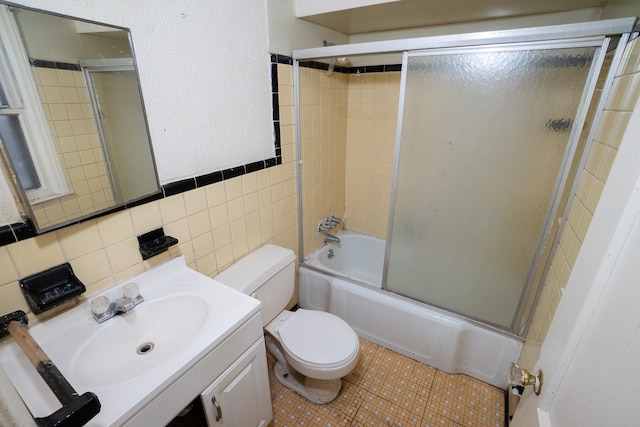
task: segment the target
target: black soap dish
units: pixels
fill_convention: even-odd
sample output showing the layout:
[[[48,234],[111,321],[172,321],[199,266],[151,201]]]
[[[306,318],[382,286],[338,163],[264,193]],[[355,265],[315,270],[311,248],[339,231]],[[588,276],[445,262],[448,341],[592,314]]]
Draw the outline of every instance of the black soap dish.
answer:
[[[20,286],[23,294],[30,308],[35,314],[39,314],[70,300],[86,291],[85,287],[75,275],[70,264],[66,263],[22,279],[20,281]]]
[[[146,260],[165,251],[170,247],[178,243],[177,239],[173,237],[165,235],[162,227],[138,236],[139,248],[143,260]]]

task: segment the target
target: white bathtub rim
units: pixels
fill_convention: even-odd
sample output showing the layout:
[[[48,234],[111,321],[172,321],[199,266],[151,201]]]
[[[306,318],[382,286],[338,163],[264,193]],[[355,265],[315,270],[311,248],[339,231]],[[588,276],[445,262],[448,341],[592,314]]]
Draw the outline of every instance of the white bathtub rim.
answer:
[[[323,265],[319,266],[314,263],[308,263],[309,259],[305,259],[305,261],[299,267],[304,267],[320,273],[323,273],[335,278],[345,279],[352,283],[360,286],[364,286],[370,288],[381,289],[381,285],[360,278],[354,277],[330,268]]]
[[[481,328],[518,341],[524,343],[526,338],[503,329],[498,326],[483,322],[443,308],[423,302],[389,291],[371,283],[347,276],[343,274],[330,269],[302,263],[299,267],[300,269],[304,268],[319,273],[324,274],[336,279],[341,279],[346,281],[365,290],[378,292],[383,294],[387,297],[393,298],[399,301],[411,304],[417,309],[428,309],[433,311],[439,315],[437,316],[445,319],[452,318],[463,322],[471,326]],[[362,338],[368,338],[360,334]]]

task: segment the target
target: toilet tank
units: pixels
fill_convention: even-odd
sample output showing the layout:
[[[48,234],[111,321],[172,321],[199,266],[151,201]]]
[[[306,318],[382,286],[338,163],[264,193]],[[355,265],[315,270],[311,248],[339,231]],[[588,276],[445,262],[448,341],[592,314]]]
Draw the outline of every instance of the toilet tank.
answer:
[[[262,315],[263,327],[267,324],[286,307],[293,295],[295,283],[295,264],[296,256],[291,250],[274,245],[267,244],[236,262],[214,278],[216,280],[239,291],[258,299],[262,302]]]

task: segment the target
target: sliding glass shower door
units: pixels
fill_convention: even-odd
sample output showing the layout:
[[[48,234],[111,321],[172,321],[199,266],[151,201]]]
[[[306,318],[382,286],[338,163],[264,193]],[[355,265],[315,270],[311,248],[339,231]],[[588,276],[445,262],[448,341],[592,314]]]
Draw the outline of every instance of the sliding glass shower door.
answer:
[[[386,289],[510,331],[523,293],[538,267],[554,215],[558,193],[562,190],[566,167],[570,164],[584,115],[583,105],[590,100],[594,80],[602,61],[601,48],[593,43],[575,42],[571,44],[537,46],[531,45],[454,49],[405,53],[396,160],[395,183],[387,246]]]

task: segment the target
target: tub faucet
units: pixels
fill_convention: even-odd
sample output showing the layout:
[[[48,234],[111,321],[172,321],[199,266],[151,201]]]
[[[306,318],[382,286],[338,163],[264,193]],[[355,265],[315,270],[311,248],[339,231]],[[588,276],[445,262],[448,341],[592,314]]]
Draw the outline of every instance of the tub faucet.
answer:
[[[340,239],[336,236],[333,235],[329,233],[325,233],[324,236],[324,242],[327,243],[333,243],[338,244],[340,243]]]

